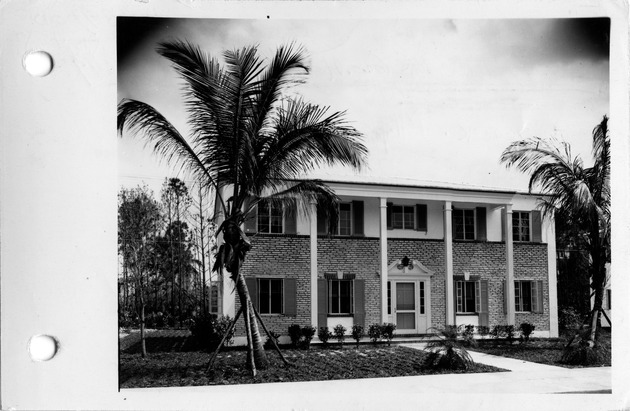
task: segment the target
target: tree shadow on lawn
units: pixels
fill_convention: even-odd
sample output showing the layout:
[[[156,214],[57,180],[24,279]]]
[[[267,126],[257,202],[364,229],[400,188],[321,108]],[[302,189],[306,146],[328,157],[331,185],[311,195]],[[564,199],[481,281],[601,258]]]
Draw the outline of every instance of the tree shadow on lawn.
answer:
[[[506,371],[498,368],[476,363],[472,369],[463,371],[431,371],[423,369],[421,365],[426,354],[419,350],[398,346],[363,346],[359,348],[325,349],[314,347],[309,350],[283,349],[283,353],[293,366],[286,367],[275,351],[268,351],[270,366],[265,370],[259,370],[256,377],[252,377],[245,365],[246,351],[231,348],[221,352],[210,375],[205,371],[210,354],[198,351],[178,352],[152,352],[143,360],[139,354],[122,352],[120,358],[120,370],[119,375],[121,388],[214,385],[336,380],[345,379],[396,377],[449,373],[472,373]],[[167,348],[169,343],[163,343],[160,347]],[[171,348],[179,345],[170,343]]]

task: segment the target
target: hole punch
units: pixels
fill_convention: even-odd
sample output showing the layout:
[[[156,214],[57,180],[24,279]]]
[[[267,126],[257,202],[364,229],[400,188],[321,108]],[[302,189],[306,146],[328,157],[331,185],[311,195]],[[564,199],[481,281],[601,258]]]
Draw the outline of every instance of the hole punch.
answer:
[[[44,361],[48,361],[54,357],[58,350],[58,345],[57,341],[54,337],[47,335],[34,335],[29,341],[28,345],[28,349],[31,359],[39,362]]]
[[[52,56],[48,53],[44,51],[39,50],[37,51],[32,51],[26,54],[23,59],[23,66],[26,71],[32,76],[37,77],[43,77],[49,75],[53,68],[53,61]]]

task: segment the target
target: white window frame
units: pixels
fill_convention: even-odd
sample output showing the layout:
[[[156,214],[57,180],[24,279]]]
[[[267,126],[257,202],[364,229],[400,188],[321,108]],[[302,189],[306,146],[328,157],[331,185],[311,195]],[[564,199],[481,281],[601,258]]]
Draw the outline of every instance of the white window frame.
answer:
[[[467,315],[474,314],[478,314],[481,309],[481,290],[480,285],[481,285],[479,280],[455,280],[456,300],[456,314]],[[466,290],[465,283],[475,283],[474,290],[475,295],[474,298],[474,311],[464,311],[464,306],[466,299]]]
[[[282,207],[280,207],[281,217],[281,232],[278,233],[272,232],[271,228],[272,228],[271,220],[272,216],[271,217],[272,208],[269,203],[265,203],[268,208],[268,212],[267,216],[269,219],[268,229],[266,231],[262,231],[259,219],[260,215],[261,215],[260,210],[260,206],[263,202],[261,201],[256,208],[257,209],[256,218],[256,226],[257,232],[265,234],[284,234],[286,225],[284,215],[284,211]]]
[[[351,236],[354,231],[354,211],[352,202],[341,202],[338,206],[338,210],[339,220],[336,229],[336,235],[347,237]],[[341,206],[345,205],[349,206],[349,220],[350,224],[349,229],[349,234],[341,234]]]
[[[280,315],[284,313],[284,279],[280,278],[257,278],[257,308],[259,314],[264,315]],[[271,281],[280,281],[280,312],[271,312],[272,302]],[[269,301],[268,299],[269,307],[269,312],[263,312],[261,309],[261,303],[262,299],[261,288],[262,290],[261,283],[263,281],[269,282]]]
[[[328,315],[335,316],[350,316],[354,315],[354,309],[355,311],[354,302],[354,280],[334,279],[329,279],[327,284],[328,288],[328,302],[327,300],[328,308]],[[333,295],[332,290],[334,282],[343,283],[350,283],[350,291],[349,295],[350,301],[349,308],[350,306],[350,312],[332,312],[333,302]],[[341,307],[341,292],[338,296],[339,300],[338,303],[338,307]]]
[[[475,208],[454,208],[452,211],[453,215],[452,216],[453,231],[454,229],[453,238],[454,240],[463,241],[473,241],[477,239],[477,219],[476,212],[477,212]],[[473,237],[472,239],[466,238],[466,234],[467,234],[465,221],[466,215],[465,217],[466,212],[471,212],[472,210],[473,216],[473,227],[472,231]],[[462,214],[463,238],[457,238],[456,235],[457,231],[455,225],[455,213],[459,212],[463,213]]]
[[[392,229],[397,230],[415,230],[416,224],[416,214],[415,205],[392,204],[391,221]],[[402,215],[402,227],[396,227],[394,221],[394,207],[400,207]],[[411,226],[407,227],[408,221],[405,220],[405,208],[411,209]]]
[[[537,280],[520,279],[514,281],[515,300],[514,302],[515,312],[529,313],[533,313],[534,309],[537,305],[543,303],[537,301],[538,295],[538,284]],[[522,290],[522,283],[530,283],[530,293],[529,310],[524,310],[523,297],[521,290]]]
[[[513,242],[531,242],[533,233],[532,230],[532,211],[513,211],[512,216],[512,236]],[[528,232],[526,240],[520,238],[520,223],[518,227],[514,225],[514,217],[517,213],[519,216],[518,220],[519,224],[522,219],[522,214],[527,214],[528,218]],[[515,232],[518,232],[519,234],[518,238],[515,238]]]

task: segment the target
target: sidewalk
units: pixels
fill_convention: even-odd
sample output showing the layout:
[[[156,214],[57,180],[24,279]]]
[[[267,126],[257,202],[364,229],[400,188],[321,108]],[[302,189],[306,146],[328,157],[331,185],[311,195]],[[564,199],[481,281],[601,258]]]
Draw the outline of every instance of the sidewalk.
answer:
[[[524,393],[533,394],[556,393],[573,393],[610,392],[612,385],[612,367],[570,368],[541,364],[476,352],[469,351],[475,362],[510,370],[510,372],[470,374],[451,374],[411,377],[419,383],[415,389],[420,389],[424,392],[444,392],[444,386],[457,386],[460,393]],[[413,349],[422,349],[425,344],[421,343],[400,344]]]

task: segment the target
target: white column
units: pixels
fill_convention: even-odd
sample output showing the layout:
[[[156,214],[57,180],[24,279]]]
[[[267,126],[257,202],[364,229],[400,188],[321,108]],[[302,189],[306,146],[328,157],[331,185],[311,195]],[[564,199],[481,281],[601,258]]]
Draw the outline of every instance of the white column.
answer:
[[[542,225],[547,228],[542,232],[546,233],[546,238],[541,239],[548,244],[548,288],[549,310],[550,327],[549,330],[550,334],[549,337],[559,337],[559,332],[557,298],[557,271],[556,260],[557,256],[555,238],[555,224],[553,224],[553,219],[545,219],[543,216]]]
[[[505,235],[506,249],[506,266],[507,270],[506,275],[506,294],[505,298],[507,299],[507,325],[515,325],[515,301],[514,278],[514,263],[512,217],[512,204],[506,204],[505,207],[506,212],[505,215],[506,220],[505,223],[506,231]]]
[[[443,214],[444,220],[444,236],[445,258],[445,274],[446,272],[445,285],[446,316],[445,320],[447,325],[456,325],[454,293],[453,268],[453,258],[452,213],[452,205],[451,201],[445,201]]]
[[[381,283],[381,320],[383,323],[388,322],[387,303],[388,262],[387,251],[387,198],[380,198],[380,261],[381,265],[380,269]]]
[[[310,252],[311,288],[310,292],[311,298],[311,325],[317,328],[318,314],[318,286],[317,282],[318,276],[317,245],[317,215],[316,202],[311,202],[310,213]]]

